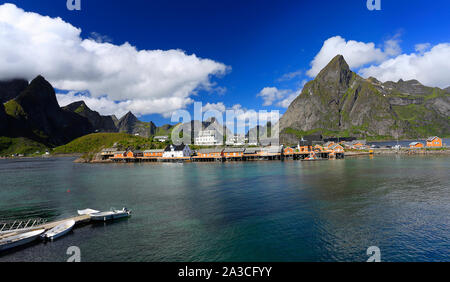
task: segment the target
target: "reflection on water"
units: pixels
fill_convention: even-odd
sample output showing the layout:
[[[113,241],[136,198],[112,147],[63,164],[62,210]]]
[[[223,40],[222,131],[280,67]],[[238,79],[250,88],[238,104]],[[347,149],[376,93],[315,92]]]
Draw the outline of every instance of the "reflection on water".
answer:
[[[0,219],[10,219],[32,217],[43,217],[50,220],[74,215],[77,209],[91,208],[105,210],[126,206],[134,210],[131,218],[113,223],[98,223],[77,228],[70,235],[50,244],[36,244],[24,249],[0,255],[0,261],[65,261],[67,247],[80,246],[83,261],[365,261],[367,248],[374,245],[380,247],[383,261],[445,261],[450,259],[449,221],[450,203],[450,158],[443,156],[388,156],[382,157],[313,162],[260,162],[238,163],[90,165],[72,163],[73,159],[0,160]]]

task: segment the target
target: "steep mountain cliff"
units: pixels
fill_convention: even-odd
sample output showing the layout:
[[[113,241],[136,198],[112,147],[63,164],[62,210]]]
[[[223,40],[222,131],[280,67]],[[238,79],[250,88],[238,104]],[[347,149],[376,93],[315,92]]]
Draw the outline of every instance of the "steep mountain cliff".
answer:
[[[10,100],[15,98],[24,90],[28,87],[28,81],[23,79],[12,79],[10,80],[0,81],[0,103],[4,103]]]
[[[127,113],[127,114],[120,119],[117,125],[119,132],[128,133],[128,134],[137,135],[144,137],[149,137],[152,135],[154,135],[157,129],[156,125],[152,122],[143,122],[138,120],[136,116],[130,112]]]
[[[58,104],[53,87],[40,75],[32,81],[28,87],[15,98],[9,101],[4,104],[5,110],[7,114],[9,130],[4,135],[15,137],[27,137],[48,145],[59,145],[67,143],[77,137],[93,132],[93,128],[87,119],[74,113],[61,109]]]
[[[102,116],[97,112],[92,110],[86,105],[84,101],[80,101],[69,104],[62,109],[75,113],[88,119],[92,126],[96,132],[117,132],[118,130],[115,124],[115,117],[111,116]]]
[[[8,131],[8,126],[9,122],[7,121],[8,117],[5,111],[5,109],[3,103],[0,103],[0,135],[1,137],[3,132],[4,133]]]
[[[345,137],[350,136],[373,139],[414,138],[431,135],[446,136],[450,134],[450,94],[442,89],[423,86],[417,80],[381,83],[374,78],[365,79],[350,70],[342,55],[338,55],[320,72],[314,80],[307,83],[301,93],[291,104],[280,120],[281,143],[294,143],[301,136],[318,133],[331,137]]]

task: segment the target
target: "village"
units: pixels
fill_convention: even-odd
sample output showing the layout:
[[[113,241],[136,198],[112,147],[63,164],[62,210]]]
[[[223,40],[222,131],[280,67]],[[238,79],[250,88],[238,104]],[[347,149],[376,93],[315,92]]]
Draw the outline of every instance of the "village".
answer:
[[[141,150],[136,150],[132,149],[119,151],[115,148],[109,148],[101,150],[101,162],[120,162],[124,163],[137,162],[215,162],[273,160],[301,160],[308,161],[319,160],[342,159],[347,155],[371,155],[381,147],[375,145],[369,146],[365,140],[355,140],[349,141],[345,139],[342,141],[334,138],[323,141],[321,140],[300,140],[296,146],[273,145],[265,146],[250,145],[244,141],[232,144],[226,143],[227,146],[219,146],[217,139],[211,139],[205,138],[206,134],[202,133],[195,139],[195,143],[200,149],[195,150],[186,144],[175,145],[173,144],[167,145],[165,149]],[[413,150],[427,148],[443,148],[444,144],[441,138],[434,136],[427,139],[425,144],[418,142],[413,142],[409,144],[409,152]],[[389,146],[382,149],[397,150],[402,148],[398,145],[393,147]],[[166,140],[163,136],[157,139]]]

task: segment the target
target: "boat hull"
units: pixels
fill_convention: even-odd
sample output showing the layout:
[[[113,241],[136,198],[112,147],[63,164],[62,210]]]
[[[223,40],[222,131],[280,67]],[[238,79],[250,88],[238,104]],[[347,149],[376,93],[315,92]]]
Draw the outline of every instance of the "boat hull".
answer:
[[[52,229],[41,235],[41,238],[45,240],[50,240],[52,241],[65,235],[70,232],[73,228],[75,224],[75,221],[73,220],[69,220],[71,221],[65,222],[57,226]]]
[[[108,212],[96,214],[91,214],[91,220],[96,221],[106,221],[123,218],[129,217],[131,214],[131,212],[129,211],[116,211],[112,212]]]
[[[0,241],[0,251],[4,251],[30,243],[36,240],[41,234],[45,232],[45,229],[40,229],[42,230],[38,230],[21,234],[9,237]],[[20,236],[22,237],[24,238],[20,238]],[[29,236],[26,235],[28,234]]]

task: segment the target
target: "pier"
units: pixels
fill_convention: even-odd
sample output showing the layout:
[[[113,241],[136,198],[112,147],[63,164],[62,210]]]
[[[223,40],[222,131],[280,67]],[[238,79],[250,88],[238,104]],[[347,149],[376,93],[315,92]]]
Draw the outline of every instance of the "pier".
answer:
[[[34,226],[29,229],[26,230],[26,232],[42,229],[49,230],[66,221],[70,220],[74,220],[75,222],[75,226],[90,222],[90,215],[79,215],[81,216],[76,216],[64,219],[38,225]],[[0,234],[0,240],[5,238],[19,234],[25,232],[22,230],[17,230],[17,232],[13,232],[2,234]]]
[[[344,147],[339,144],[330,143],[323,146],[319,145],[311,146],[313,145],[302,146],[286,147],[282,145],[261,147],[225,147],[203,148],[193,151],[186,145],[175,146],[171,145],[163,150],[148,150],[143,152],[139,150],[116,151],[112,153],[113,149],[106,149],[101,153],[106,161],[118,163],[134,163],[157,162],[179,163],[186,162],[235,162],[258,161],[311,160],[319,159],[323,160],[336,159],[343,159],[345,155]]]

